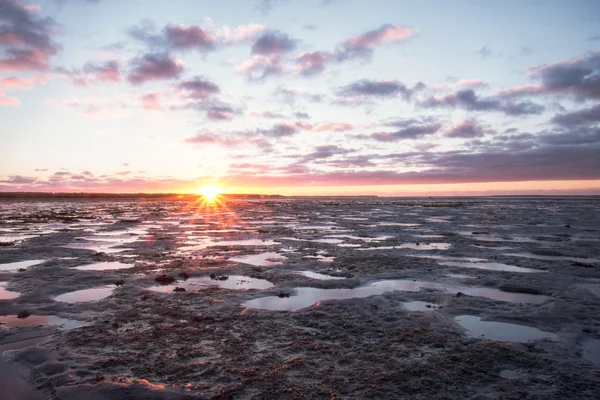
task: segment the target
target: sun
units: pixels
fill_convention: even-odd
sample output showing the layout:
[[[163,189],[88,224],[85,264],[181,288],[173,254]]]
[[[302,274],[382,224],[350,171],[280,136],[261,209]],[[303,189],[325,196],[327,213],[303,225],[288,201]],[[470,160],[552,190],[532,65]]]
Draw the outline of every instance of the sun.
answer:
[[[220,194],[224,191],[223,190],[217,186],[213,185],[205,185],[197,190],[196,192],[204,197],[206,201],[211,202],[215,200],[218,196]]]

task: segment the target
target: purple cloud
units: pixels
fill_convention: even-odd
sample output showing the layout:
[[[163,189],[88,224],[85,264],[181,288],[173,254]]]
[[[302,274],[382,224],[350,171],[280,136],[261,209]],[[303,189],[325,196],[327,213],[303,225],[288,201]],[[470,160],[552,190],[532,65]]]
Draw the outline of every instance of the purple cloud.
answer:
[[[452,108],[459,107],[472,111],[496,111],[515,116],[520,115],[535,115],[540,114],[544,111],[545,107],[528,101],[516,103],[503,102],[496,98],[481,98],[471,89],[465,89],[440,97],[431,97],[419,103],[423,107],[427,108],[448,107]]]
[[[394,126],[401,127],[398,131],[388,132],[381,131],[370,134],[370,137],[378,141],[387,142],[409,139],[416,139],[437,133],[442,126],[440,123],[426,122],[422,122],[415,120],[408,120],[404,121],[396,121]]]
[[[413,88],[409,88],[401,82],[395,81],[375,81],[363,79],[342,87],[337,90],[337,94],[344,97],[366,96],[373,97],[392,97],[401,96],[406,99],[410,98],[413,92],[423,87],[423,84],[418,84]]]
[[[187,96],[194,99],[205,99],[211,96],[220,92],[219,86],[213,82],[202,78],[203,77],[195,77],[195,78],[188,80],[182,82],[178,84],[178,88],[186,92]]]
[[[58,52],[61,48],[51,37],[59,26],[51,17],[39,18],[27,7],[14,0],[1,0],[0,5],[0,70],[27,71],[46,71],[50,69],[49,64],[50,58]]]
[[[154,22],[147,20],[143,20],[136,26],[131,27],[128,31],[129,35],[135,39],[144,43],[155,51],[166,52],[174,50],[197,50],[201,52],[206,52],[214,50],[217,44],[215,36],[200,26],[194,25],[190,26],[182,25],[167,25],[159,32]]]
[[[276,54],[281,54],[293,51],[296,47],[298,40],[290,38],[287,34],[276,30],[270,30],[262,33],[253,44],[250,52],[255,55],[259,55],[268,56]]]
[[[452,127],[445,134],[446,137],[453,138],[471,138],[480,137],[484,135],[484,131],[482,127],[477,124],[476,121],[470,120],[463,120],[457,124]]]
[[[300,74],[306,76],[310,76],[322,73],[324,71],[326,62],[332,57],[328,53],[317,51],[313,52],[307,53],[302,53],[296,60],[296,71]]]
[[[573,126],[590,124],[594,124],[600,122],[600,105],[597,105],[590,108],[556,115],[552,118],[551,122],[559,125],[566,126]]]
[[[156,80],[171,79],[179,77],[183,70],[183,66],[181,62],[175,59],[170,58],[168,54],[147,54],[141,57],[135,58],[130,62],[130,71],[127,79],[134,85],[138,85],[151,80]]]

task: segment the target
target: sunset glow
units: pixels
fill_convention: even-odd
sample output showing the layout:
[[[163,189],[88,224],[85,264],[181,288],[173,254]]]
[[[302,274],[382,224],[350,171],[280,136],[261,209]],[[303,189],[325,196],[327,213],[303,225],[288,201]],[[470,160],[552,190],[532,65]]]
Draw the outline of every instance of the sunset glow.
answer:
[[[366,1],[233,0],[229,2],[165,2],[161,0],[133,1],[69,1],[41,0],[31,4],[13,0],[0,0],[0,191],[67,192],[145,192],[198,193],[212,199],[214,190],[198,192],[198,181],[229,188],[228,193],[270,193],[304,195],[364,195],[577,194],[600,194],[600,114],[598,80],[600,73],[600,32],[590,15],[597,15],[597,1],[486,2],[449,0],[440,3],[432,15],[428,2],[381,0],[376,5]]]
[[[223,193],[223,190],[217,186],[211,185],[206,185],[198,189],[197,193],[203,196],[206,201],[211,202],[211,203],[217,198],[219,194]]]

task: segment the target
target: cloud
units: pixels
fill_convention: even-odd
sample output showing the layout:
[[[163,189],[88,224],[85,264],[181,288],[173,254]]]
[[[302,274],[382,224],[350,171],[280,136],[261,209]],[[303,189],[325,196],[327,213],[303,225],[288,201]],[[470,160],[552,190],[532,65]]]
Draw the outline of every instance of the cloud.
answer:
[[[574,96],[577,100],[581,101],[590,99],[595,100],[600,99],[600,51],[595,51],[589,53],[582,57],[570,60],[539,66],[532,66],[526,70],[532,78],[540,81],[540,84],[530,84],[512,87],[499,92],[497,96],[504,97],[508,97],[529,96],[543,94],[565,94]]]
[[[555,132],[538,136],[541,143],[560,146],[585,146],[593,144],[600,144],[600,128],[596,127],[593,128],[589,127],[580,127],[575,129],[570,129],[568,133],[562,132]]]
[[[409,99],[413,92],[420,89],[422,84],[417,84],[415,87],[411,88],[406,87],[403,83],[396,81],[375,81],[363,79],[337,89],[337,95],[345,97],[360,97],[364,96],[371,97],[395,97],[400,96],[405,99]]]
[[[148,93],[142,96],[141,101],[142,99],[142,106],[144,109],[151,110],[157,110],[162,109],[161,105],[160,105],[158,100],[162,97],[163,97],[163,93],[157,92],[151,92],[153,93]]]
[[[453,138],[473,138],[480,137],[484,135],[484,129],[475,122],[477,121],[469,120],[463,120],[458,123],[450,128],[445,134],[446,137]]]
[[[344,155],[349,153],[354,150],[348,150],[340,147],[336,145],[323,145],[321,146],[317,146],[312,153],[307,154],[302,157],[301,162],[306,162],[314,160],[323,159],[333,157],[337,155]]]
[[[177,87],[181,90],[185,92],[187,97],[194,99],[206,99],[215,94],[219,93],[220,89],[218,85],[211,81],[200,77],[196,77],[191,79],[180,82]]]
[[[32,177],[26,177],[18,175],[12,175],[5,179],[0,179],[0,183],[7,184],[12,184],[16,185],[25,184],[30,184],[35,182],[39,179],[38,178]]]
[[[473,53],[476,54],[477,54],[483,58],[487,58],[491,56],[491,49],[487,46],[483,46],[478,50]]]
[[[555,115],[551,120],[551,122],[560,125],[568,127],[569,126],[573,126],[590,124],[594,124],[600,122],[600,104],[586,109]]]
[[[519,115],[535,115],[540,114],[544,111],[545,107],[528,101],[524,102],[514,103],[503,102],[496,98],[491,97],[485,98],[481,98],[471,89],[465,89],[440,97],[430,97],[424,101],[418,102],[420,106],[427,108],[448,107],[452,108],[459,107],[472,111],[493,111],[502,112],[508,115],[518,116]]]
[[[13,0],[0,0],[0,70],[27,71],[37,71],[44,72],[49,70],[49,59],[61,49],[59,45],[53,41],[52,36],[59,30],[59,25],[51,18],[38,18],[35,13]]]
[[[257,117],[270,118],[274,118],[279,119],[284,118],[284,115],[280,113],[272,111],[266,110],[250,110],[249,114],[252,116]]]
[[[0,88],[11,89],[30,89],[37,85],[42,85],[47,83],[51,79],[45,75],[39,75],[28,79],[23,79],[16,77],[5,77],[7,78],[0,77]]]
[[[21,104],[20,100],[14,97],[10,97],[6,96],[2,90],[0,88],[0,106],[17,106]]]
[[[132,27],[127,31],[131,37],[147,45],[154,51],[162,52],[196,50],[200,52],[207,52],[215,50],[217,43],[215,36],[203,28],[197,25],[177,25],[169,24],[159,31],[156,25],[153,21],[147,19],[142,21],[137,25]]]
[[[147,54],[141,57],[135,58],[130,62],[130,70],[128,75],[128,79],[133,85],[138,85],[151,80],[158,80],[171,79],[179,77],[183,70],[183,65],[180,61],[171,58],[166,54]]]
[[[206,108],[206,115],[208,119],[215,121],[225,121],[233,119],[238,113],[234,108],[228,105],[222,104],[212,104]]]
[[[422,120],[409,119],[409,120],[394,121],[392,126],[400,127],[401,129],[391,132],[387,132],[383,131],[371,133],[370,138],[383,142],[388,142],[409,139],[416,139],[437,133],[443,125],[438,122],[432,122],[426,119]]]
[[[295,67],[296,73],[306,76],[310,76],[322,73],[325,69],[326,62],[331,58],[331,55],[327,53],[319,51],[313,52],[307,52],[303,53],[296,58],[296,65]]]
[[[240,25],[233,29],[226,26],[219,28],[216,35],[226,43],[236,43],[243,42],[254,39],[259,33],[264,31],[268,28],[265,25],[252,23],[245,25]]]
[[[298,40],[290,38],[288,35],[280,31],[275,30],[271,30],[262,33],[253,44],[250,52],[255,55],[270,56],[275,54],[280,55],[295,50]]]
[[[324,124],[319,124],[312,127],[312,130],[317,131],[332,131],[339,132],[351,130],[356,128],[356,126],[352,124],[344,123],[322,123]]]
[[[344,42],[337,46],[335,53],[338,60],[341,61],[352,59],[367,59],[371,57],[374,47],[382,44],[397,43],[402,42],[416,35],[419,31],[416,29],[388,24],[384,24],[378,28],[359,35],[349,37]]]
[[[243,61],[236,69],[237,71],[246,74],[248,80],[261,81],[270,76],[282,74],[283,69],[283,65],[281,61],[281,56],[277,54],[267,56],[259,55],[254,56],[249,59]]]
[[[109,60],[111,61],[99,62],[100,63],[89,62],[84,65],[82,69],[74,69],[70,70],[60,67],[55,69],[56,72],[68,76],[77,86],[86,86],[93,83],[119,83],[122,79],[122,63],[117,60]]]

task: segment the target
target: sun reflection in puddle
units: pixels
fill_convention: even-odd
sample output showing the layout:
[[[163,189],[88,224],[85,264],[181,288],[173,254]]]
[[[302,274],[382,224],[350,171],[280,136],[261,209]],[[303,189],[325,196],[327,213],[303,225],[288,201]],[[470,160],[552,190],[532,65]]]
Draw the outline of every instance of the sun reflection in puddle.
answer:
[[[258,266],[272,266],[281,265],[288,258],[284,256],[275,252],[263,252],[263,253],[243,255],[229,258],[230,262],[231,261],[248,264]]]

